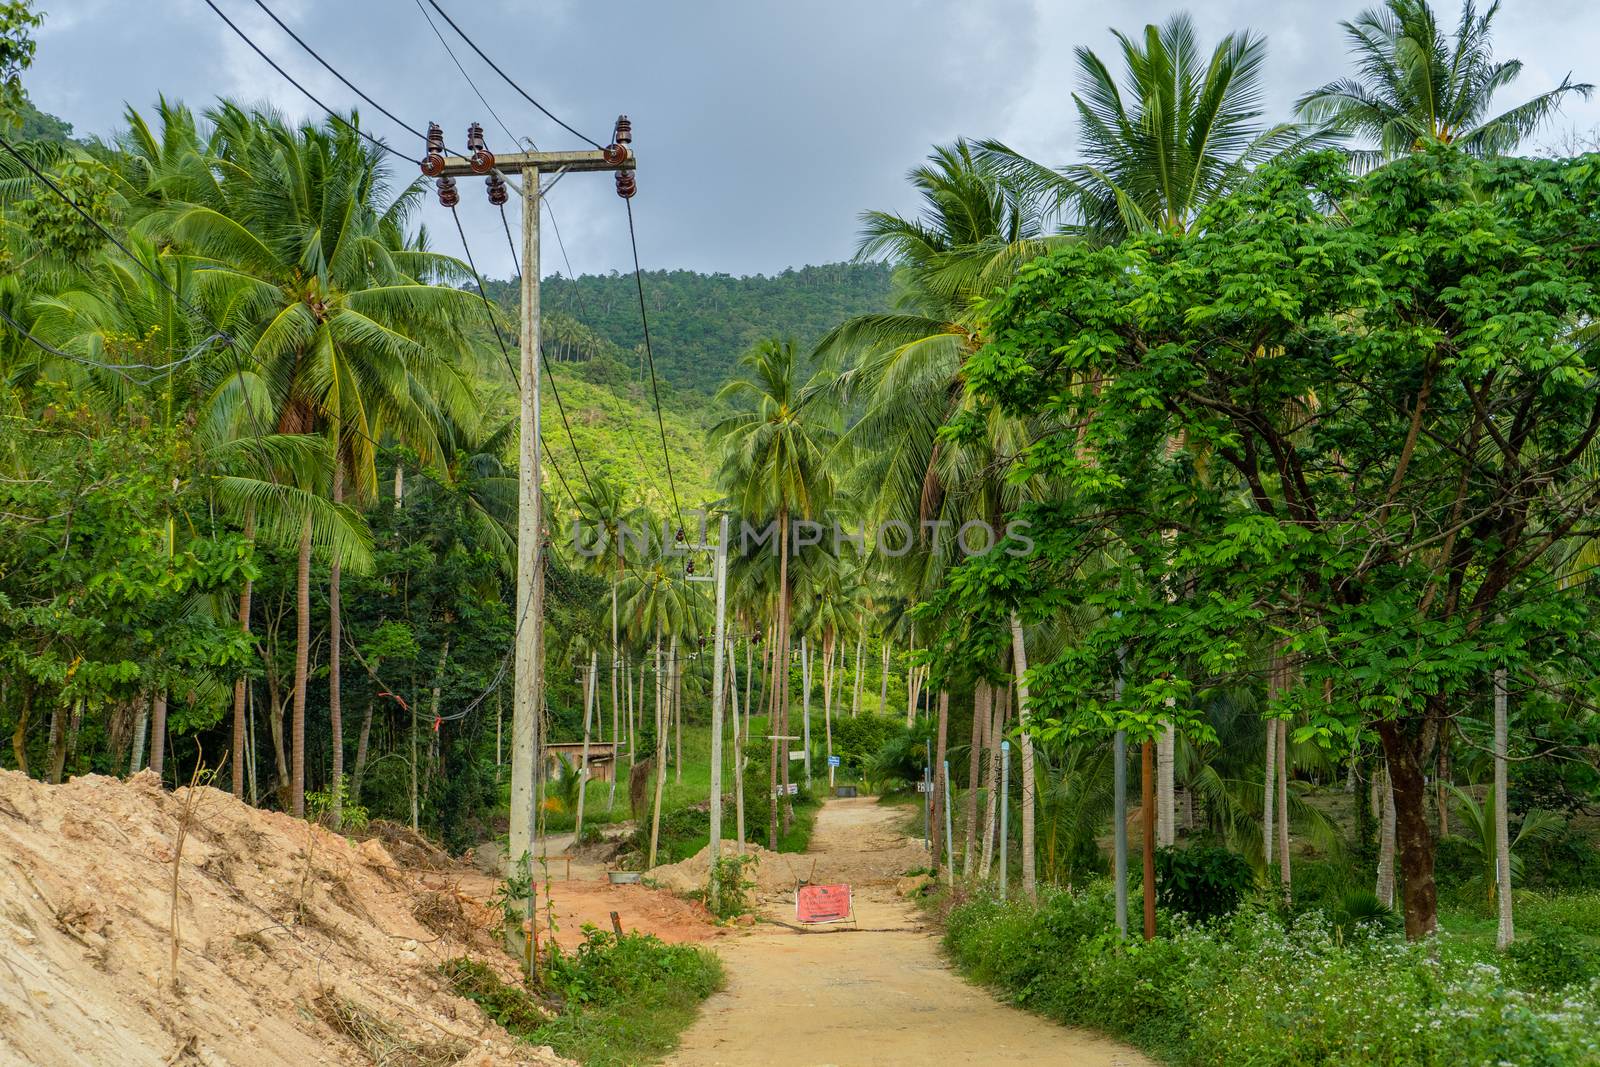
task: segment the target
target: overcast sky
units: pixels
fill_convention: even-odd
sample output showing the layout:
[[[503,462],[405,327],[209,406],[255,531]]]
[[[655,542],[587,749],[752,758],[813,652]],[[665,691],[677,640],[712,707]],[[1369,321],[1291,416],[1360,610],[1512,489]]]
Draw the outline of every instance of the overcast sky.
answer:
[[[441,4],[504,70],[563,120],[604,144],[618,112],[632,116],[640,166],[635,210],[644,265],[746,274],[850,257],[860,210],[915,208],[903,178],[933,144],[964,136],[1000,138],[1038,159],[1056,164],[1073,158],[1071,48],[1086,44],[1112,59],[1111,23],[1130,33],[1179,9],[1174,3],[1029,0],[440,0]],[[317,109],[236,38],[202,0],[39,0],[46,13],[36,63],[24,80],[38,106],[72,122],[78,134],[108,135],[120,125],[125,105],[149,111],[160,93],[201,108],[221,94],[310,117]],[[427,23],[424,0],[265,0],[269,6],[367,94],[417,128],[438,120],[457,146],[469,121],[482,120],[492,149],[511,147]],[[1340,22],[1367,6],[1363,0],[1208,0],[1190,6],[1208,48],[1230,29],[1251,28],[1269,39],[1269,116],[1286,119],[1293,96],[1346,71]],[[1527,69],[1503,99],[1509,104],[1555,86],[1566,73],[1600,84],[1600,5],[1590,0],[1506,0],[1496,27],[1497,55],[1522,58]],[[552,195],[557,223],[576,272],[618,270],[629,264],[624,214],[607,175],[567,175]],[[251,0],[215,0],[262,48],[326,103],[345,109],[360,101],[275,27]],[[584,147],[529,106],[427,9],[488,103],[512,131],[546,148]],[[492,277],[513,273],[505,239],[477,181],[463,182],[461,211],[479,264]],[[1600,127],[1600,99],[1572,102],[1540,140]],[[411,155],[421,154],[410,136],[362,104],[363,125]],[[424,217],[441,251],[461,251],[448,215],[431,200]],[[556,248],[546,245],[543,272],[565,271]],[[1440,0],[1441,19],[1453,25],[1457,9]]]

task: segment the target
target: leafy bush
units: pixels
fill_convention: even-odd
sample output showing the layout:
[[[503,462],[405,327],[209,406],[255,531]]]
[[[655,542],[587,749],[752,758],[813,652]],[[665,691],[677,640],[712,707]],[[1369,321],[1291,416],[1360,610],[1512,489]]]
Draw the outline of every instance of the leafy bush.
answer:
[[[745,913],[751,909],[750,891],[756,887],[756,882],[746,877],[746,867],[757,861],[754,855],[719,856],[713,867],[709,882],[706,903],[709,910],[719,918],[728,919]]]
[[[864,714],[856,717],[843,716],[836,719],[833,725],[833,753],[841,759],[841,769],[857,774],[864,774],[869,763],[892,737],[905,733],[904,722],[885,715]]]
[[[609,1005],[658,994],[668,987],[694,995],[698,1001],[716,991],[722,984],[722,968],[714,955],[690,945],[667,945],[654,935],[635,933],[619,935],[587,925],[583,944],[572,955],[558,954],[551,963],[550,984],[569,1003],[588,1005]]]
[[[1162,848],[1156,851],[1157,898],[1162,906],[1202,921],[1225,916],[1235,911],[1254,885],[1254,872],[1243,856],[1218,847],[1198,846],[1184,849]]]
[[[1552,991],[1587,982],[1600,975],[1600,952],[1585,943],[1576,931],[1560,927],[1545,927],[1535,931],[1532,935],[1516,940],[1507,951],[1510,973],[1519,983],[1534,988]]]
[[[1412,945],[1376,929],[1360,939],[1341,938],[1319,910],[1297,915],[1288,925],[1260,909],[1246,907],[1227,919],[1199,927],[1166,915],[1157,941],[1124,941],[1115,934],[1110,887],[1101,882],[1080,893],[1045,892],[1036,905],[979,898],[957,905],[947,917],[946,945],[962,969],[1023,1005],[1064,1023],[1101,1029],[1136,1043],[1178,1065],[1288,1065],[1510,1063],[1551,1067],[1600,1063],[1600,985],[1568,987],[1560,997],[1510,988],[1492,958],[1441,935],[1437,941]]]

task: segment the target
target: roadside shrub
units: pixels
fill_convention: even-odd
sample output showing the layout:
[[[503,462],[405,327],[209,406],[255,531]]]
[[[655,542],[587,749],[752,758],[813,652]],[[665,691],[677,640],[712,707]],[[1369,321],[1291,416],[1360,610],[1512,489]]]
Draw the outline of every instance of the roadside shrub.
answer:
[[[1179,916],[1164,916],[1159,939],[1148,943],[1115,935],[1110,887],[1101,882],[1080,893],[1045,891],[1037,905],[978,898],[956,905],[947,917],[946,947],[960,967],[1015,1002],[1069,1025],[1090,1027],[1123,1037],[1175,1064],[1262,1067],[1362,1064],[1513,1064],[1554,1067],[1600,1063],[1600,983],[1568,985],[1559,996],[1509,986],[1516,964],[1503,969],[1445,935],[1433,943],[1410,944],[1364,921],[1359,938],[1341,937],[1322,911],[1303,912],[1288,923],[1249,905],[1227,918],[1196,926]]]
[[[1514,941],[1506,953],[1511,976],[1520,984],[1542,990],[1555,991],[1577,984],[1585,984],[1600,974],[1600,952],[1583,941],[1580,934],[1568,928],[1551,926],[1538,929],[1531,934]]]
[[[1162,906],[1200,921],[1215,919],[1235,912],[1255,884],[1254,872],[1244,857],[1220,847],[1198,846],[1182,849],[1168,847],[1156,850],[1157,899]]]
[[[699,1000],[715,992],[722,982],[722,968],[714,955],[691,945],[668,945],[652,934],[628,933],[621,935],[586,925],[584,941],[573,954],[557,954],[550,965],[549,980],[552,988],[570,1004],[603,1006],[660,993],[668,987]]]

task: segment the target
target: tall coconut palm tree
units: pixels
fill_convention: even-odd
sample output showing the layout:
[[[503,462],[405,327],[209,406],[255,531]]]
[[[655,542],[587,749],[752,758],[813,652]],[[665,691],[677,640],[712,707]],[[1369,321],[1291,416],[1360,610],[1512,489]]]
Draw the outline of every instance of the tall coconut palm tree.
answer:
[[[1308,143],[1306,132],[1291,124],[1264,125],[1262,71],[1267,52],[1265,39],[1249,32],[1227,34],[1207,55],[1187,14],[1176,14],[1161,26],[1147,25],[1139,38],[1114,31],[1125,65],[1121,86],[1107,63],[1090,48],[1075,48],[1079,91],[1073,94],[1083,161],[1054,168],[1028,159],[998,141],[982,142],[981,159],[995,167],[1021,194],[1097,239],[1114,240],[1128,233],[1151,230],[1186,231],[1207,204],[1239,183],[1253,166]]]
[[[759,343],[739,361],[740,374],[718,390],[717,401],[736,405],[736,411],[713,426],[712,437],[723,449],[720,477],[744,514],[775,516],[778,530],[777,630],[774,653],[775,679],[786,679],[790,642],[790,616],[793,594],[790,569],[792,519],[810,520],[824,511],[833,493],[834,479],[826,461],[838,437],[837,416],[828,404],[830,377],[825,369],[809,374],[793,342],[769,339]],[[789,687],[784,683],[777,688],[777,735],[787,734]],[[777,849],[777,803],[769,831],[769,848]],[[773,740],[773,788],[778,773],[777,740]],[[785,830],[793,808],[784,803]]]
[[[317,433],[327,437],[333,462],[324,484],[336,499],[348,485],[361,498],[376,494],[375,442],[385,432],[405,441],[426,461],[440,454],[442,424],[472,425],[476,418],[473,397],[452,356],[461,351],[459,326],[473,308],[474,294],[432,281],[463,276],[462,266],[409,240],[404,228],[422,193],[419,183],[391,196],[377,152],[343,125],[289,127],[279,116],[224,103],[207,115],[216,129],[210,143],[226,180],[190,190],[199,200],[176,200],[148,216],[141,225],[172,238],[195,265],[199,283],[214,300],[226,293],[225,324],[248,342],[248,362],[268,385],[274,431],[283,434]],[[301,532],[297,577],[297,637],[289,808],[303,815],[306,685],[309,674],[311,533],[307,525]],[[337,689],[330,692],[335,776],[342,773],[342,734]],[[337,686],[338,641],[330,642],[330,675]],[[337,629],[338,597],[331,588],[330,628]]]
[[[629,507],[620,485],[598,474],[593,480],[588,480],[577,501],[580,521],[586,527],[585,536],[592,549],[585,552],[583,561],[590,572],[606,578],[610,585],[610,686],[613,744],[617,741],[620,719],[618,687],[621,667],[619,629],[619,587],[629,561],[627,537],[630,528],[642,526],[643,510],[638,507]],[[614,801],[615,778],[613,774],[611,795]]]
[[[1427,0],[1388,0],[1383,7],[1366,10],[1354,20],[1342,23],[1355,62],[1356,74],[1332,81],[1303,95],[1297,102],[1298,114],[1339,134],[1361,136],[1377,146],[1356,151],[1358,161],[1369,166],[1436,143],[1454,144],[1478,156],[1510,152],[1552,116],[1569,96],[1589,97],[1594,86],[1565,77],[1557,87],[1496,114],[1492,98],[1518,78],[1524,68],[1520,60],[1495,61],[1491,45],[1492,24],[1500,8],[1497,1],[1480,13],[1472,0],[1463,3],[1456,31],[1447,38]]]

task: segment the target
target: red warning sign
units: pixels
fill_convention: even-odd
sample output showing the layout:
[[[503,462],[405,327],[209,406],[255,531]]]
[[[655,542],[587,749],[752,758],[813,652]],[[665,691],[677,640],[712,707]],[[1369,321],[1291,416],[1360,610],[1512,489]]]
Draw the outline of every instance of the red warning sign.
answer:
[[[796,898],[796,917],[798,922],[805,924],[819,924],[848,920],[852,914],[851,886],[845,884],[829,885],[810,885],[799,887]]]

